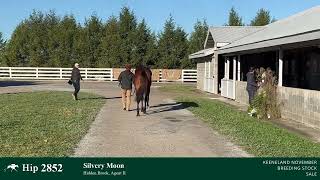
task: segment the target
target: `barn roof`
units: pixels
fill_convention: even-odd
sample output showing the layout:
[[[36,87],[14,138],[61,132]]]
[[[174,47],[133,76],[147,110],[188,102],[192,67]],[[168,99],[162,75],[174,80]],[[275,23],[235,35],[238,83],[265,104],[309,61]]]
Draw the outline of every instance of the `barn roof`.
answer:
[[[316,39],[320,39],[320,25],[319,21],[320,17],[320,5],[312,8],[289,17],[275,22],[265,26],[259,30],[247,36],[242,37],[228,45],[221,48],[218,51],[219,54],[229,53],[247,50],[267,47],[276,46],[284,44],[293,43],[312,40]]]
[[[249,35],[257,31],[262,29],[264,27],[258,26],[223,26],[219,27],[210,27],[208,32],[207,39],[206,38],[205,46],[208,47],[207,45],[209,45],[206,43],[212,43],[209,41],[212,41],[216,43],[230,43],[237,40],[241,38]]]
[[[227,45],[236,40],[253,33],[261,29],[263,27],[255,26],[223,26],[219,27],[210,27],[208,31],[204,47],[206,48],[202,50],[201,50],[190,55],[189,54],[189,59],[191,59],[203,57],[213,54],[215,48],[219,48],[223,46]]]

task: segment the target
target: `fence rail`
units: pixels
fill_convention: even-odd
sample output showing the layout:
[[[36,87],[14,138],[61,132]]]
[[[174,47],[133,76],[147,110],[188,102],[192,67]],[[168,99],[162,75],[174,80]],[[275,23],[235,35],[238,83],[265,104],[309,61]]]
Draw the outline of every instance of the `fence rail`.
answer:
[[[62,68],[40,67],[0,67],[0,79],[15,79],[38,80],[66,80],[70,78],[71,74],[72,68]],[[113,68],[80,68],[81,74],[84,80],[89,80],[108,81],[112,81],[116,80]],[[197,82],[197,70],[191,69],[182,69],[180,78],[175,79],[170,81],[184,82]],[[161,82],[165,82],[170,80],[165,79],[162,75],[163,69],[159,69],[159,77],[157,81]]]

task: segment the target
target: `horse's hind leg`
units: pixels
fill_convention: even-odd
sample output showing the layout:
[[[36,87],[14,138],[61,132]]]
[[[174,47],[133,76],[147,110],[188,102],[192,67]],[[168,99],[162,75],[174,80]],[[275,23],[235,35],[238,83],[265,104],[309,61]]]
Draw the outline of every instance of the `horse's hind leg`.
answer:
[[[145,102],[142,100],[141,105],[141,112],[146,113],[146,108],[145,110],[146,107],[144,105]]]
[[[145,107],[146,109],[147,107],[147,94],[144,99]]]
[[[147,95],[146,98],[146,103],[148,108],[150,108],[149,103],[149,95]]]
[[[137,115],[135,116],[140,116],[139,109],[139,102],[137,100]]]

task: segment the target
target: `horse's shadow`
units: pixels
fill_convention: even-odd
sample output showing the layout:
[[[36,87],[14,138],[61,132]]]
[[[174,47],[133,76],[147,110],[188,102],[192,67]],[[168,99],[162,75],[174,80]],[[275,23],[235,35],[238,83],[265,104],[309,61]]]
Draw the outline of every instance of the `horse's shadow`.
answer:
[[[99,99],[103,99],[107,100],[114,99],[119,99],[122,97],[92,97],[88,98],[79,98],[79,100],[86,100]]]
[[[39,84],[37,82],[25,81],[0,81],[0,87],[4,87],[19,86],[30,86]]]
[[[169,103],[162,103],[157,105],[151,106],[150,105],[150,110],[147,111],[147,114],[153,114],[165,112],[175,111],[185,109],[192,107],[199,107],[199,105],[198,104],[194,102],[190,102],[180,101],[181,102]]]

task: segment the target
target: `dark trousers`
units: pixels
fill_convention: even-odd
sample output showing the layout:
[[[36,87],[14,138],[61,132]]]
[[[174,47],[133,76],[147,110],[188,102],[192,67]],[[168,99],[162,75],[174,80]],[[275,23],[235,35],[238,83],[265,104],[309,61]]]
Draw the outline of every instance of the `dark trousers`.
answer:
[[[252,105],[253,101],[256,91],[254,90],[246,90],[248,91],[249,99],[249,104]]]
[[[76,80],[74,82],[73,80],[74,92],[75,93],[73,93],[76,99],[79,97],[77,95],[80,90],[80,81]]]

